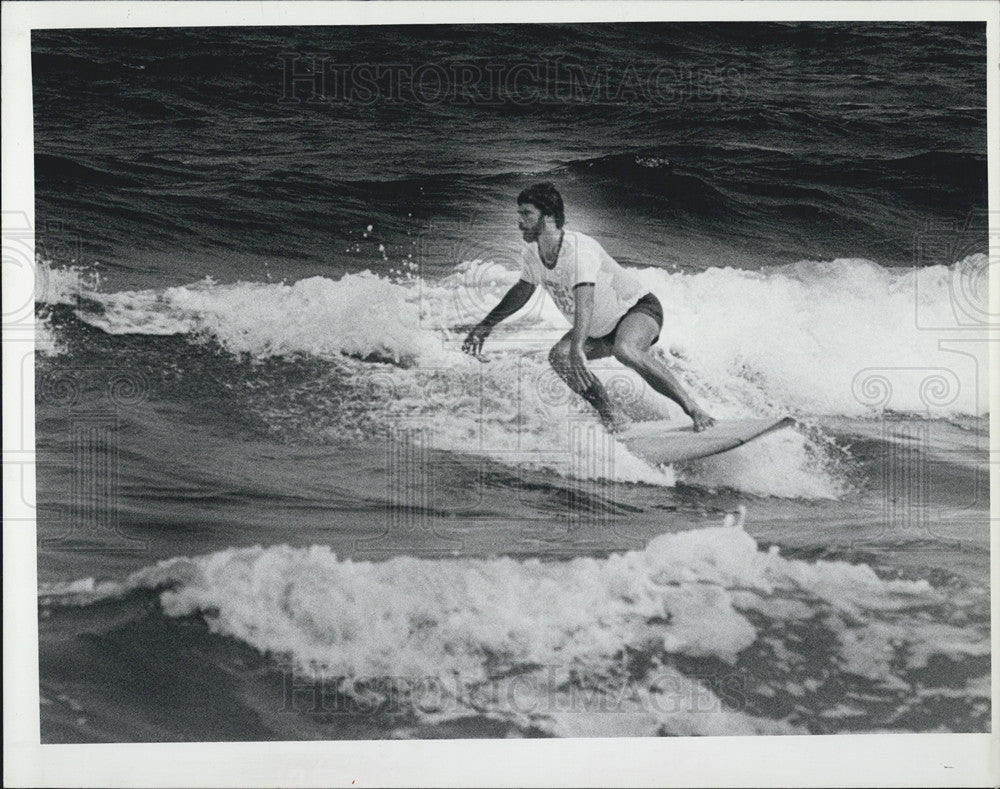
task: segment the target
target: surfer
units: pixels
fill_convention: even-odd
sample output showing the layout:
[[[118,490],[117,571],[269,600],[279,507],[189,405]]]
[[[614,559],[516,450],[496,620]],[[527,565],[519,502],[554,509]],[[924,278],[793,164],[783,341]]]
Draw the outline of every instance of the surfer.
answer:
[[[518,194],[518,226],[527,245],[522,255],[522,276],[489,314],[467,334],[462,350],[477,355],[495,326],[525,306],[539,284],[543,286],[573,326],[549,351],[549,362],[567,385],[595,408],[609,431],[623,430],[628,420],[614,410],[603,384],[586,366],[586,360],[612,356],[637,373],[656,391],[675,401],[693,421],[695,431],[701,431],[714,424],[714,419],[696,403],[676,379],[662,358],[650,350],[659,338],[664,316],[659,300],[626,271],[592,238],[578,231],[564,230],[564,205],[560,194],[551,183],[536,183]]]

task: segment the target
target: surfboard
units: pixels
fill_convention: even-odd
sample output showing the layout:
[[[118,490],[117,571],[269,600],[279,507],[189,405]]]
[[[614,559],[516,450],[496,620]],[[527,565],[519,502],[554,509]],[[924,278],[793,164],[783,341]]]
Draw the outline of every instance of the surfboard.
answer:
[[[766,434],[792,425],[794,421],[790,416],[777,420],[765,419],[718,420],[713,426],[701,432],[695,432],[691,425],[679,426],[673,421],[655,421],[634,423],[621,433],[615,435],[615,439],[621,442],[634,454],[654,464],[672,463],[701,458],[732,450]]]

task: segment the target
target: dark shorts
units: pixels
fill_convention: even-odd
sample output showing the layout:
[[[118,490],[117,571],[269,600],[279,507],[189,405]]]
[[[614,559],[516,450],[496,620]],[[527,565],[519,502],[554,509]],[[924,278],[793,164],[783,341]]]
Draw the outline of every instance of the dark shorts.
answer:
[[[662,329],[664,317],[661,304],[655,295],[651,293],[647,293],[634,304],[622,317],[611,332],[599,338],[600,341],[613,345],[618,328],[622,321],[629,315],[636,313],[640,313],[648,315],[656,321],[660,329]],[[654,346],[659,339],[659,331],[651,344]]]

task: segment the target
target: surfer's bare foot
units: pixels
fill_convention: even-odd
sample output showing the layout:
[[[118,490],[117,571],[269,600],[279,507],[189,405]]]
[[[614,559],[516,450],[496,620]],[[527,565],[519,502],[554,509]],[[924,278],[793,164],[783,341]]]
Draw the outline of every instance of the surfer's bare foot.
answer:
[[[715,419],[705,411],[699,407],[695,407],[689,414],[694,423],[693,428],[695,432],[701,432],[715,424]]]

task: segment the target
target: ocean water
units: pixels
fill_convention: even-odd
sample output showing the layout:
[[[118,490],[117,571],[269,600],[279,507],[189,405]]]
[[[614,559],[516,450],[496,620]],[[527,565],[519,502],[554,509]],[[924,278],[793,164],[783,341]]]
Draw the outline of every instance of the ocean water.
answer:
[[[35,31],[32,39],[38,268],[36,410],[41,723],[44,742],[988,731],[990,716],[988,290],[985,27],[978,24],[566,25]],[[465,326],[479,320],[518,278],[515,194],[536,180],[553,180],[566,197],[568,226],[594,236],[662,300],[666,320],[657,351],[716,417],[795,416],[797,426],[707,460],[655,468],[617,444],[547,367],[547,350],[569,327],[551,302],[540,295],[489,339],[484,363],[459,352]],[[593,365],[632,419],[686,418],[614,360]]]

